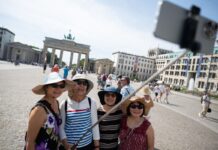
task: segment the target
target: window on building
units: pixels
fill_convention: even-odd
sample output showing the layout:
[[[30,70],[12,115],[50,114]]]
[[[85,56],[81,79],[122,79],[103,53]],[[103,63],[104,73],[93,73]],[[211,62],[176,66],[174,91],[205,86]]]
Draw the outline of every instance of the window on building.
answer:
[[[210,86],[210,90],[213,90],[214,87],[214,83],[211,83]]]
[[[218,91],[218,82],[217,84],[216,88],[217,86],[216,91]]]
[[[193,59],[193,63],[194,65],[196,60],[194,59]]]
[[[178,79],[174,79],[174,84],[177,84],[178,83]]]
[[[201,82],[201,88],[204,88],[204,82]]]
[[[199,80],[198,84],[198,88],[200,88],[201,82]]]

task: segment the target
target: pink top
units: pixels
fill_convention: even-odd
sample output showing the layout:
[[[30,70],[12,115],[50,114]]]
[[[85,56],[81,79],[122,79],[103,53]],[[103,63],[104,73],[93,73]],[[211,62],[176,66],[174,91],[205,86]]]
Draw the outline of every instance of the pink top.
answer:
[[[132,129],[127,126],[127,117],[123,117],[121,123],[121,128],[119,136],[120,140],[120,150],[147,150],[147,137],[146,132],[151,123],[145,118],[145,119],[141,125],[139,127]]]

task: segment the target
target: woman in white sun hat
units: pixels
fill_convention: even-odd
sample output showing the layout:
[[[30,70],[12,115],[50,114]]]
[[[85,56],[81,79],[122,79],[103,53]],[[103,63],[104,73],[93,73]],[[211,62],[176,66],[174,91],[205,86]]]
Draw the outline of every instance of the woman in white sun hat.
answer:
[[[59,127],[61,123],[59,105],[57,99],[63,92],[67,90],[67,88],[71,82],[67,80],[64,80],[58,73],[54,72],[51,72],[46,78],[46,79],[43,84],[41,84],[37,86],[32,89],[33,93],[37,94],[38,95],[43,95],[43,97],[36,104],[31,110],[29,117],[28,125],[28,129],[26,135],[26,140],[25,149],[48,150],[55,150],[58,148],[59,138]]]

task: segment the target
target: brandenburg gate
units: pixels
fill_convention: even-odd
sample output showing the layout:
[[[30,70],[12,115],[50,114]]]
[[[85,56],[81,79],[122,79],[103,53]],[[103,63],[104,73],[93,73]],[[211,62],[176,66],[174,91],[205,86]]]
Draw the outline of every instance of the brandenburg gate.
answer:
[[[84,63],[83,70],[87,70],[88,61],[90,49],[90,46],[88,45],[80,44],[75,42],[71,40],[61,40],[53,38],[47,37],[45,37],[43,50],[42,55],[42,61],[45,62],[48,49],[49,48],[53,49],[52,50],[50,62],[50,66],[52,66],[54,65],[55,57],[55,51],[56,49],[60,50],[60,55],[58,64],[61,66],[63,54],[64,51],[66,51],[70,52],[70,58],[69,67],[71,67],[73,59],[73,57],[74,53],[78,53],[77,64],[77,68],[79,68],[80,61],[81,57],[81,54],[83,54],[85,55],[85,59]]]

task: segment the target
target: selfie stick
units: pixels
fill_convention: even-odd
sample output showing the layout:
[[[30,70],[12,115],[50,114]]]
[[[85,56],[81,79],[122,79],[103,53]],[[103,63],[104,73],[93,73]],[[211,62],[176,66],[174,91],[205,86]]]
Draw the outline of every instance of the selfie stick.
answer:
[[[97,122],[90,127],[79,139],[71,148],[71,150],[75,150],[75,149],[80,141],[85,137],[87,133],[91,132],[92,128],[93,128],[106,117],[112,112],[117,109],[120,105],[131,97],[135,95],[138,91],[151,81],[157,76],[160,74],[182,57],[190,51],[187,50],[183,52],[179,57],[174,60],[173,60],[162,69],[154,74],[149,78],[137,89],[132,93],[126,97],[118,103],[110,110],[100,118],[99,118]]]

